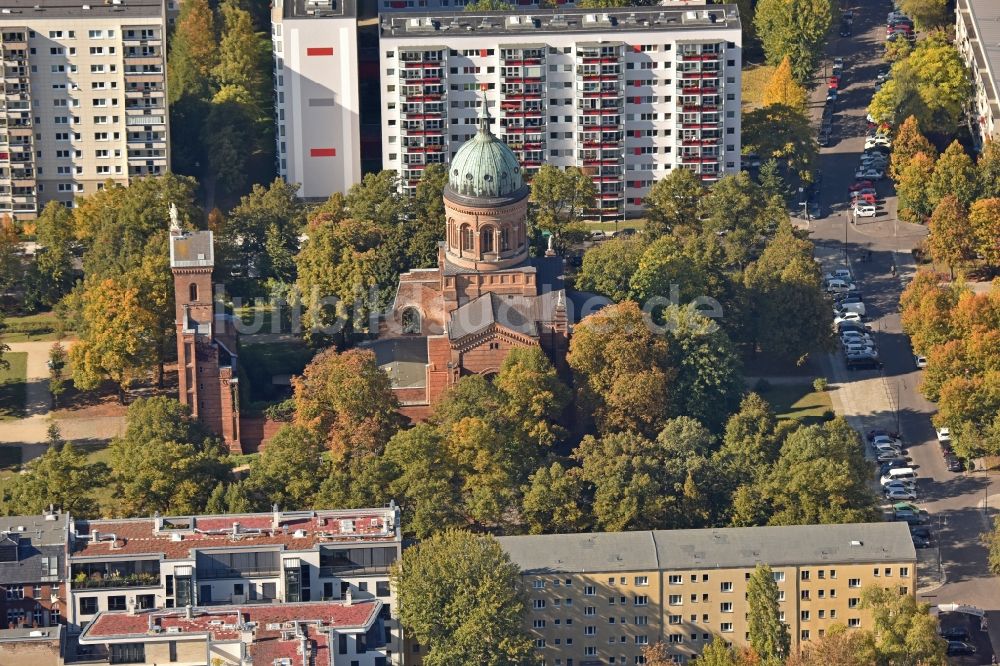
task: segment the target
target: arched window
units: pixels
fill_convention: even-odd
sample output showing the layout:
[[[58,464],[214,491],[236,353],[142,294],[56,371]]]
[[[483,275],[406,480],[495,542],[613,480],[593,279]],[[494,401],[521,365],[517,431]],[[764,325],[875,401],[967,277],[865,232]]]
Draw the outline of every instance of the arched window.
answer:
[[[405,334],[420,334],[422,329],[421,324],[421,316],[419,310],[415,307],[407,307],[402,311],[401,316],[402,332]]]
[[[470,251],[474,250],[474,234],[471,228],[467,223],[461,227],[460,233],[461,237],[461,246],[463,251]]]
[[[482,253],[493,253],[495,245],[494,240],[495,229],[491,226],[484,226],[480,232],[480,249]]]
[[[510,231],[509,227],[503,227],[501,231],[501,251],[506,251],[510,249]]]
[[[189,286],[189,301],[194,302],[198,302],[198,285],[195,283],[191,283]]]

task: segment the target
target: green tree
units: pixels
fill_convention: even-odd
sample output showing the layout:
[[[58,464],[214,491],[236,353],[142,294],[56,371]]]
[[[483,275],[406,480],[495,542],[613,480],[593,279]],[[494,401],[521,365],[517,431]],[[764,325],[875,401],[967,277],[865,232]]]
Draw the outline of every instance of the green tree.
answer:
[[[776,104],[782,105],[802,113],[806,112],[806,91],[794,78],[792,70],[791,56],[785,55],[773,72],[764,90],[763,106],[770,106]]]
[[[559,238],[567,224],[577,221],[586,209],[592,206],[598,192],[592,179],[577,167],[560,168],[550,164],[544,164],[530,181],[531,188],[530,201],[534,204],[536,225],[542,230],[549,232]]]
[[[760,168],[758,175],[758,181],[762,190],[768,198],[775,197],[786,198],[786,186],[783,179],[780,174],[780,165],[776,159],[772,158],[765,161]]]
[[[929,221],[929,233],[927,244],[934,261],[948,264],[953,278],[955,265],[960,265],[971,257],[974,246],[973,230],[964,206],[955,196],[948,194],[941,198]]]
[[[476,0],[465,5],[465,11],[470,12],[508,11],[513,10],[513,5],[503,0]]]
[[[5,215],[0,220],[0,294],[10,293],[18,282],[23,274],[21,255],[21,247],[20,230],[15,222]]]
[[[586,531],[590,525],[590,517],[584,508],[586,504],[585,487],[584,481],[577,472],[578,468],[564,468],[559,462],[554,462],[549,466],[542,465],[530,478],[530,485],[524,489],[522,511],[529,532],[533,534],[566,533],[577,533]]]
[[[54,403],[58,404],[59,397],[65,392],[66,386],[66,380],[65,373],[68,356],[66,350],[59,342],[55,342],[50,348],[48,361],[49,375],[49,383],[48,388],[53,397]]]
[[[79,340],[70,350],[73,380],[76,387],[82,390],[93,390],[105,379],[113,381],[119,386],[119,396],[121,400],[134,381],[149,375],[157,364],[157,323],[153,315],[140,305],[138,289],[123,285],[111,279],[93,281],[85,287],[82,297],[82,321],[77,330]]]
[[[892,76],[874,96],[869,107],[870,114],[881,121],[897,122],[912,115],[916,118],[923,131],[946,134],[951,133],[960,121],[971,88],[966,68],[961,57],[953,45],[944,40],[928,39],[920,42],[908,56],[897,61],[892,68]]]
[[[667,175],[656,182],[650,189],[643,201],[646,210],[647,222],[644,232],[646,236],[654,238],[660,235],[672,233],[680,229],[697,225],[698,204],[704,193],[704,188],[699,177],[688,169],[673,169]]]
[[[457,666],[474,663],[486,666],[524,666],[535,662],[532,644],[522,627],[526,604],[519,584],[520,572],[494,538],[456,530],[448,530],[406,550],[401,560],[393,567],[392,579],[397,591],[401,623],[419,643],[427,649],[422,661],[429,666]]]
[[[769,64],[777,67],[786,56],[790,59],[791,69],[797,81],[804,82],[811,76],[821,55],[826,38],[832,24],[835,8],[831,0],[760,0],[757,4],[753,21]]]
[[[447,166],[442,164],[430,164],[422,171],[420,180],[417,185],[413,201],[413,221],[409,226],[410,239],[407,252],[410,266],[415,268],[432,267],[436,266],[438,255],[438,242],[444,239],[446,220],[443,198],[443,191],[448,182],[448,173]]]
[[[345,202],[348,214],[355,220],[369,221],[386,228],[397,225],[408,211],[409,201],[400,193],[398,174],[392,170],[385,170],[378,173],[365,174],[361,182],[353,185],[347,194]]]
[[[228,87],[217,94],[203,112],[204,120],[198,118],[202,129],[199,139],[204,157],[192,157],[192,159],[206,159],[208,168],[205,179],[227,194],[233,194],[243,191],[247,183],[247,172],[251,156],[258,150],[259,139],[255,113],[242,97],[236,97],[236,88]]]
[[[679,240],[673,236],[661,236],[648,245],[631,280],[631,289],[630,298],[648,308],[650,299],[660,299],[675,304],[687,304],[698,298],[706,295],[708,284],[708,277],[698,264],[685,253]],[[667,305],[665,303],[656,309],[657,314]]]
[[[104,484],[108,468],[102,463],[90,465],[86,455],[75,448],[72,443],[63,441],[57,425],[51,424],[49,428],[47,446],[44,454],[28,463],[23,474],[16,475],[5,492],[4,505],[5,515],[39,515],[51,505],[78,518],[92,518],[99,516],[99,508],[91,493]]]
[[[219,514],[223,514],[227,512],[226,495],[227,485],[223,482],[219,482],[214,487],[206,503],[205,509],[205,513],[214,515]]]
[[[502,363],[495,381],[502,401],[501,416],[513,424],[525,442],[538,448],[551,446],[565,435],[565,431],[557,422],[570,400],[570,391],[560,380],[552,363],[539,347],[511,349]]]
[[[1000,266],[1000,198],[985,198],[976,201],[972,204],[969,214],[969,222],[972,228],[976,253],[981,256],[987,265],[994,268]]]
[[[976,198],[976,175],[973,163],[963,147],[958,141],[954,141],[937,160],[931,181],[927,185],[930,203],[935,206],[947,195],[953,195],[966,209]]]
[[[758,564],[747,583],[748,630],[750,644],[765,666],[781,664],[790,651],[790,638],[787,625],[780,620],[779,593],[771,568],[766,564]]]
[[[632,278],[639,266],[640,259],[644,254],[647,244],[644,240],[637,237],[629,238],[614,238],[591,247],[584,254],[581,268],[577,276],[576,285],[577,289],[604,295],[617,303],[628,298]]]
[[[976,165],[978,188],[979,196],[985,198],[1000,198],[1000,142],[987,138],[979,154]]]
[[[989,532],[983,534],[982,538],[988,550],[988,565],[991,573],[995,576],[1000,576],[1000,515],[994,519],[993,529]]]
[[[715,463],[724,469],[733,486],[753,482],[765,476],[780,454],[783,433],[778,430],[776,418],[770,404],[756,393],[749,393],[743,399],[738,411],[731,416],[727,422],[723,438],[723,444],[715,459]]]
[[[306,509],[313,505],[312,500],[320,485],[323,466],[320,462],[324,447],[322,437],[315,431],[301,426],[285,425],[269,440],[260,455],[252,461],[248,483],[250,488],[264,496],[268,505],[276,503],[280,506],[295,509]]]
[[[186,96],[203,99],[210,97],[212,71],[218,65],[219,53],[214,14],[207,0],[193,0],[182,5],[170,41],[168,60],[168,85],[169,100],[172,105]]]
[[[396,399],[392,392],[389,377],[378,365],[371,351],[352,349],[340,354],[334,349],[328,349],[315,356],[301,375],[293,378],[296,424],[314,430],[324,438],[335,459],[379,455],[401,423]]]
[[[944,25],[948,22],[948,5],[947,0],[901,0],[900,9],[908,16],[913,18],[916,28],[920,30],[926,30]]]
[[[923,152],[917,152],[902,169],[896,183],[896,189],[899,199],[899,214],[902,219],[913,221],[922,221],[934,211],[928,186],[935,172],[933,157]]]
[[[303,208],[297,197],[298,185],[287,183],[279,177],[267,186],[256,184],[248,195],[243,196],[224,222],[217,243],[222,265],[220,271],[235,295],[257,295],[263,281],[271,279],[287,283],[295,281],[294,255],[298,250],[298,237],[304,222]]]
[[[75,274],[73,250],[75,243],[73,235],[73,217],[71,211],[59,202],[50,201],[35,221],[36,240],[39,246],[36,252],[33,279],[37,286],[38,298],[43,305],[51,306],[72,289]]]
[[[893,149],[890,161],[890,174],[895,181],[900,181],[904,172],[918,153],[922,153],[934,160],[937,156],[937,152],[934,147],[921,132],[918,119],[911,115],[905,119],[900,126],[893,143]]]
[[[817,264],[813,259],[813,243],[798,236],[787,220],[779,226],[778,233],[756,261],[746,269],[744,283],[749,299],[748,333],[756,349],[789,360],[801,360],[812,351],[828,348],[830,341],[830,308],[821,290],[821,278]],[[788,319],[788,312],[797,312],[794,323]]]
[[[872,617],[872,630],[877,664],[925,664],[929,666],[943,666],[949,662],[945,655],[947,642],[938,635],[938,619],[929,614],[929,604],[918,603],[912,595],[899,593],[894,589],[888,589],[872,584],[863,590],[861,596],[861,608],[870,612]]]
[[[251,15],[233,0],[225,0],[219,7],[223,22],[221,39],[217,47],[218,63],[211,69],[221,91],[228,86],[236,87],[245,96],[244,101],[250,104],[258,116],[266,111],[270,95],[271,45],[266,35],[255,31]]]
[[[221,458],[222,448],[218,440],[211,438],[191,415],[189,409],[175,400],[164,397],[139,398],[128,407],[125,434],[112,440],[110,447],[110,478],[115,492],[116,504],[112,511],[119,516],[149,515],[156,511],[176,515],[196,514],[202,512],[217,480],[227,477],[227,469]]]
[[[763,158],[776,158],[786,160],[790,168],[803,172],[811,169],[818,155],[818,146],[809,117],[801,110],[782,104],[774,104],[743,113],[742,123],[743,139],[743,152],[760,154]]]

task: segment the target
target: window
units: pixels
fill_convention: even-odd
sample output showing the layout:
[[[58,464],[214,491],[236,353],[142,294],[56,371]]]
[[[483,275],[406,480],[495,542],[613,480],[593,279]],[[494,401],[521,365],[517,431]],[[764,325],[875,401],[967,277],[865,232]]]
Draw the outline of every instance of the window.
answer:
[[[98,612],[98,597],[79,597],[79,611],[81,615],[92,615]]]
[[[648,595],[639,595],[634,597],[633,602],[634,606],[644,606],[648,605]]]
[[[543,589],[545,586],[545,582],[542,580],[534,580],[532,583],[532,587],[535,589]]]
[[[109,660],[111,664],[145,663],[144,643],[132,643],[130,644],[111,644],[109,647]]]
[[[804,610],[800,612],[800,617],[801,621],[809,621],[810,619],[810,611],[808,610]]]
[[[19,600],[24,598],[24,589],[22,585],[7,585],[5,591],[5,596],[7,600]]]
[[[545,639],[535,639],[534,644],[535,648],[544,648],[546,644]]]
[[[884,576],[888,577],[892,576],[892,568],[886,567],[883,572]]]
[[[848,608],[853,609],[858,607],[860,602],[860,598],[849,598],[848,603]]]
[[[596,607],[590,606],[589,606],[585,608],[585,616],[595,616],[596,614]]]
[[[804,570],[800,572],[800,580],[805,581],[811,580],[810,579],[810,571],[806,570]]]
[[[903,577],[908,577],[909,575],[909,571],[908,567],[901,567],[900,570],[900,576]]]
[[[585,636],[595,636],[596,634],[596,626],[586,626],[585,629],[585,633],[584,631]]]
[[[724,613],[733,613],[733,602],[723,602],[720,606],[720,611]]]
[[[850,579],[849,580],[849,588],[860,588],[861,586],[861,582],[859,578],[852,578]]]
[[[590,585],[586,585],[584,589],[584,594],[587,596],[593,596],[597,593],[596,592],[595,586]]]
[[[635,638],[635,645],[648,645],[648,637],[645,635],[636,635]]]
[[[546,625],[546,621],[541,619],[535,619],[537,620],[533,620],[533,628],[538,629],[544,628]]]
[[[727,593],[733,591],[733,583],[729,581],[721,582],[721,592]]]
[[[808,630],[801,630],[800,635],[800,637],[802,641],[806,641],[810,640],[810,631]]]
[[[121,611],[126,610],[126,597],[123,595],[116,595],[107,597],[109,611]]]
[[[800,598],[801,600],[806,601],[810,600],[810,591],[808,590],[803,590],[800,594]]]
[[[668,583],[672,585],[678,585],[682,584],[682,575],[668,575]]]
[[[682,595],[669,595],[668,600],[669,605],[673,606],[682,605]]]
[[[848,627],[853,628],[857,628],[861,626],[860,618],[848,618]]]
[[[648,586],[648,576],[635,576],[635,586]]]
[[[533,602],[533,608],[537,610],[538,609],[544,609],[546,606],[546,601],[543,599],[534,599]]]
[[[720,628],[722,633],[729,633],[733,632],[733,623],[726,622],[721,624]]]
[[[388,581],[376,581],[376,597],[390,597],[390,589]]]
[[[648,624],[648,616],[635,616],[634,623],[639,626],[644,626]]]

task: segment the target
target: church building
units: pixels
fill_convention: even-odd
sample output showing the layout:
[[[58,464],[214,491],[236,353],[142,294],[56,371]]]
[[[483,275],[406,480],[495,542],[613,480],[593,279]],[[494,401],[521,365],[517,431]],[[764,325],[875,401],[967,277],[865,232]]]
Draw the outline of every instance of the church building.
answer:
[[[554,256],[530,258],[526,220],[529,191],[513,151],[490,131],[490,118],[484,101],[477,134],[459,149],[449,167],[449,180],[443,196],[447,222],[445,240],[440,244],[437,268],[413,270],[401,275],[391,313],[380,324],[379,339],[371,345],[381,367],[389,373],[404,414],[415,419],[424,418],[450,385],[467,375],[496,373],[510,350],[519,347],[540,347],[560,370],[564,369],[570,331],[565,290],[561,284],[562,260]]]

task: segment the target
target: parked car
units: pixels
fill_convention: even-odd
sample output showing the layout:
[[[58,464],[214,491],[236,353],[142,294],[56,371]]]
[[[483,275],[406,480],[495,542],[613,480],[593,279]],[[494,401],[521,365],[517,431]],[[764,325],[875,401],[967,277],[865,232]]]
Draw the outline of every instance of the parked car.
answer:
[[[860,202],[869,204],[873,206],[877,204],[877,199],[875,194],[870,192],[855,192],[852,196],[852,203],[856,204]]]
[[[916,484],[915,480],[894,480],[882,488],[885,490],[895,488],[916,489]]]
[[[853,210],[858,217],[875,217],[877,214],[877,206],[867,203],[857,203]]]
[[[917,496],[915,491],[897,487],[894,487],[890,489],[886,489],[885,493],[885,498],[891,501],[904,500],[902,501],[915,500]]]
[[[960,626],[951,626],[953,627],[942,628],[940,631],[940,635],[944,638],[951,641],[970,641],[970,635],[966,627]]]
[[[836,101],[838,97],[838,93],[836,89],[828,89],[826,97],[827,102],[831,102],[831,103]]]
[[[859,314],[852,312],[845,312],[834,317],[834,324],[838,325],[842,322],[862,322],[863,318]]]
[[[839,89],[840,84],[840,80],[839,76],[833,75],[835,76],[828,77],[828,88],[836,90]]]
[[[972,655],[976,653],[976,647],[970,644],[962,641],[948,641],[946,652],[947,656]]]
[[[930,539],[922,537],[916,535],[911,532],[911,538],[915,549],[925,549],[931,547],[931,543]]]
[[[927,365],[927,357],[920,355],[914,355],[914,360],[915,364],[918,369],[924,369]]]
[[[832,136],[831,132],[821,132],[818,136],[818,144],[822,147],[827,147],[831,146]]]
[[[861,167],[855,173],[855,179],[868,179],[881,180],[884,176],[884,171],[880,169]]]
[[[838,68],[842,68],[844,65],[844,59],[841,57],[835,57],[833,60],[833,67]]]
[[[845,361],[846,370],[859,370],[866,369],[877,370],[881,368],[883,364],[876,356],[870,355],[861,355],[857,356],[848,356]]]
[[[857,180],[856,182],[848,186],[848,191],[851,192],[860,190],[865,189],[874,188],[874,182],[867,180]]]
[[[947,427],[940,428],[936,428],[936,435],[939,442],[944,443],[950,443],[951,440],[950,435],[950,429]]]
[[[851,24],[845,22],[841,24],[839,36],[843,38],[848,38],[852,36],[853,32]]]
[[[828,293],[841,292],[848,292],[856,289],[856,284],[848,282],[843,278],[836,278],[828,281],[826,286],[826,290]]]
[[[873,137],[866,138],[864,149],[867,150],[880,146],[891,148],[892,143],[890,138],[881,136],[875,136]]]
[[[855,312],[862,316],[867,316],[866,306],[863,302],[857,301],[857,302],[843,303],[834,307],[834,314],[840,314],[850,312]]]
[[[948,471],[955,472],[960,472],[964,470],[964,466],[961,460],[956,456],[952,454],[945,454],[945,461]]]

